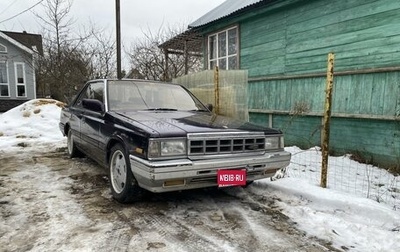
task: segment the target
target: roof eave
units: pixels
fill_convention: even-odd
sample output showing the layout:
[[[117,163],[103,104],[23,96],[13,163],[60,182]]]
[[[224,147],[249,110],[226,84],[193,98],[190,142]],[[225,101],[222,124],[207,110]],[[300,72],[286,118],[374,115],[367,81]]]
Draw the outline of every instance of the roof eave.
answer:
[[[1,37],[11,43],[15,45],[21,49],[29,53],[30,54],[34,54],[35,52],[31,49],[27,47],[21,43],[12,38],[8,36],[2,32],[0,30],[0,37]]]

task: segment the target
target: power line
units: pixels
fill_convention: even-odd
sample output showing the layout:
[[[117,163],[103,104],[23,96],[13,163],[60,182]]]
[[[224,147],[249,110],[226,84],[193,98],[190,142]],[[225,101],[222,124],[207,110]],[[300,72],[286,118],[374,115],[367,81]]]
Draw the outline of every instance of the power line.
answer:
[[[39,2],[25,10],[11,17],[4,20],[0,21],[0,25],[2,23],[10,20],[28,11],[35,7],[44,1],[45,0],[40,0]]]
[[[0,15],[7,11],[7,10],[17,2],[19,1],[17,0],[16,0],[12,2],[4,9],[2,9],[4,10],[0,12]]]

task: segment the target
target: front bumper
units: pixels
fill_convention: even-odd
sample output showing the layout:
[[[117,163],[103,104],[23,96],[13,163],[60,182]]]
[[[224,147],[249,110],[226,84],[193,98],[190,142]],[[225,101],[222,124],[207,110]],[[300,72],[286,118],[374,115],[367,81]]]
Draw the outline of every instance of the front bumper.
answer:
[[[182,159],[162,161],[152,161],[146,160],[130,155],[130,162],[132,172],[141,187],[152,192],[159,192],[176,191],[200,188],[217,186],[217,171],[223,169],[246,169],[247,173],[247,181],[252,181],[265,178],[272,177],[276,171],[289,165],[291,154],[285,151],[281,151],[254,156],[239,156],[224,158],[193,161],[189,159]]]

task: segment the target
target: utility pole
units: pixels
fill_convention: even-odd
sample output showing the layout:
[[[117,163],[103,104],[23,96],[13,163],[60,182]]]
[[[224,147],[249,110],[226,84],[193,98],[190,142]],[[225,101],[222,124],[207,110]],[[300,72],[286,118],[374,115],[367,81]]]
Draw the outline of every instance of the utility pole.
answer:
[[[122,79],[121,73],[122,75],[121,64],[121,35],[120,16],[120,0],[116,0],[116,37],[117,61],[117,79]]]

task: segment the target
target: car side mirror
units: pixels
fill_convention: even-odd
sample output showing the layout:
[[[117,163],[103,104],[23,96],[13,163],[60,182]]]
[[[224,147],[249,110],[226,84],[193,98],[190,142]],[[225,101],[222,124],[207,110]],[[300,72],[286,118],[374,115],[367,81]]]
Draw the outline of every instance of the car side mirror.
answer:
[[[83,108],[96,112],[104,112],[104,104],[98,100],[96,99],[84,99],[83,98],[82,103]]]
[[[213,110],[213,105],[211,104],[206,104],[206,108],[212,112]]]

